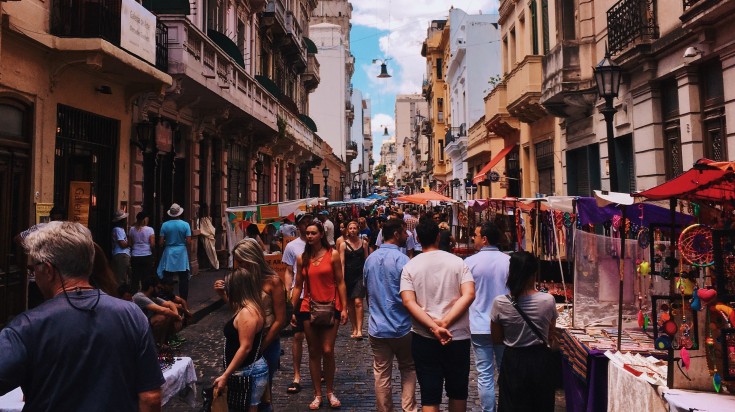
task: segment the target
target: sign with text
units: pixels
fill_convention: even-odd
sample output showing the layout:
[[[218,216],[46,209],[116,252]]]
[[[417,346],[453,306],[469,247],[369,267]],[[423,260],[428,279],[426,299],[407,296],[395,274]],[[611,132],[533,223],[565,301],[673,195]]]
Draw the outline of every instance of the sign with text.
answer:
[[[265,254],[265,260],[269,265],[279,276],[285,283],[284,274],[285,271],[289,266],[281,261],[283,256],[279,253],[274,254]]]
[[[120,47],[136,55],[142,59],[150,63],[155,65],[156,61],[156,19],[155,15],[133,0],[122,0],[121,5],[121,26]]]
[[[77,222],[87,227],[89,226],[89,213],[91,202],[91,182],[71,181],[70,183],[69,196],[69,206],[68,219],[71,221]]]
[[[54,205],[53,203],[36,203],[36,224],[42,223],[46,223],[50,221],[50,212]]]

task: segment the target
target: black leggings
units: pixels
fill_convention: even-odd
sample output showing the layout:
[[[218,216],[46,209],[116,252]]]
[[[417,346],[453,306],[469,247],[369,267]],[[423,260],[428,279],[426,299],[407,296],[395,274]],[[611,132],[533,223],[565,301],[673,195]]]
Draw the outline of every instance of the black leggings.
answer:
[[[499,378],[499,403],[498,412],[553,412],[555,404],[555,382],[552,377],[554,357],[545,345],[536,345],[527,347],[506,347],[503,356]]]
[[[173,280],[174,276],[178,276],[178,287],[179,295],[183,300],[188,300],[189,282],[189,271],[172,272],[164,271],[163,276],[164,279]]]

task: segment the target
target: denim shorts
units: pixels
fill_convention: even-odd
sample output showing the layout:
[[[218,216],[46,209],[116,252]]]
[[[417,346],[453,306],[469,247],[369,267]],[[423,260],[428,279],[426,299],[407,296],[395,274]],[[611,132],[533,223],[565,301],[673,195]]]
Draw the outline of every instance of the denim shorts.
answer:
[[[256,406],[259,404],[262,397],[268,384],[269,378],[268,367],[267,363],[263,357],[261,357],[252,364],[242,368],[234,372],[233,376],[250,376],[250,394],[251,392],[250,406]]]

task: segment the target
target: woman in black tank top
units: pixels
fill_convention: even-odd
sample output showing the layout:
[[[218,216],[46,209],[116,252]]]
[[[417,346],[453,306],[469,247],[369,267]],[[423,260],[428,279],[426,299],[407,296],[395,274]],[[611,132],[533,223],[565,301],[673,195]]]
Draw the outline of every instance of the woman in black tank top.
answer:
[[[347,301],[348,315],[352,328],[351,337],[358,340],[363,338],[362,332],[363,314],[363,298],[365,298],[365,290],[363,273],[363,269],[368,253],[368,246],[363,238],[359,237],[359,224],[355,221],[350,221],[347,226],[347,235],[345,240],[340,246],[339,250],[342,263],[345,283],[347,291]]]
[[[224,326],[225,343],[223,361],[225,372],[214,381],[215,391],[227,387],[228,408],[232,411],[255,411],[267,384],[268,374],[267,364],[263,358],[261,345],[263,334],[264,317],[261,306],[261,289],[260,280],[250,272],[245,269],[241,268],[226,277],[223,283],[226,301],[235,314]],[[243,377],[247,379],[236,379]]]

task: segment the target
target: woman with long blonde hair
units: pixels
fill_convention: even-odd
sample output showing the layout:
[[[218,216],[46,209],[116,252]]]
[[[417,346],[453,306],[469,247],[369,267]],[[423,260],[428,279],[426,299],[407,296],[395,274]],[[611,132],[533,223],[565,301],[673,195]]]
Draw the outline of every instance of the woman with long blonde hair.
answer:
[[[279,333],[286,324],[286,298],[284,285],[280,278],[265,260],[263,250],[255,239],[245,238],[235,245],[232,251],[234,265],[238,268],[243,268],[249,271],[258,282],[260,289],[260,299],[264,320],[264,333],[262,347],[262,353],[269,367],[269,386],[262,400],[264,404],[271,404],[270,384],[278,367],[281,348],[280,346]],[[219,280],[215,285],[216,291],[221,284]]]
[[[225,298],[235,315],[224,325],[225,346],[223,363],[225,367],[224,373],[214,380],[214,385],[217,392],[227,386],[227,403],[230,411],[245,411],[256,412],[261,398],[267,386],[268,380],[268,366],[262,355],[265,316],[262,308],[260,280],[256,274],[244,268],[240,268],[226,276],[221,286]]]

